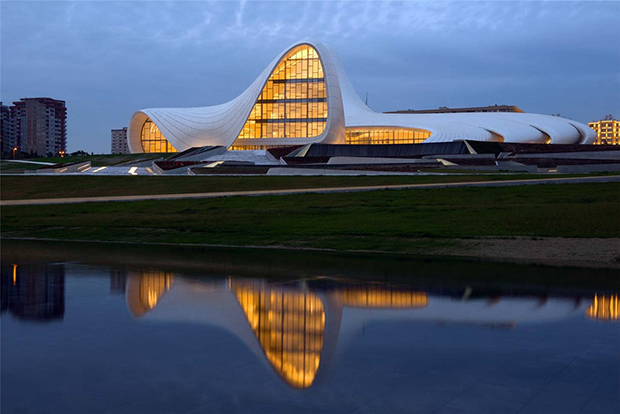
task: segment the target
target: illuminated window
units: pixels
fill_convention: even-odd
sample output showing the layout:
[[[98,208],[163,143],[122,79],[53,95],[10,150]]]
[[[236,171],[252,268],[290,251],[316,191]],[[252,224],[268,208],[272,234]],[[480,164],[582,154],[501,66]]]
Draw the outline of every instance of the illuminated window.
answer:
[[[620,121],[609,119],[610,120],[605,120],[589,123],[589,127],[595,131],[597,135],[596,140],[592,143],[595,145],[620,145]]]
[[[346,128],[345,139],[345,144],[411,144],[420,143],[431,136],[431,131],[421,129],[399,128],[377,127],[355,127],[353,128]]]
[[[301,45],[291,50],[280,62],[271,74],[237,139],[284,138],[309,138],[319,136],[325,130],[327,118],[327,95],[322,65],[317,51],[309,45]]]
[[[151,119],[147,119],[142,127],[141,136],[141,143],[144,153],[159,153],[178,152],[165,138],[159,129]]]
[[[388,309],[403,308],[419,308],[428,306],[429,301],[426,293],[422,292],[393,289],[382,287],[365,287],[361,288],[349,288],[342,289],[343,302],[345,306],[371,308],[384,308]]]

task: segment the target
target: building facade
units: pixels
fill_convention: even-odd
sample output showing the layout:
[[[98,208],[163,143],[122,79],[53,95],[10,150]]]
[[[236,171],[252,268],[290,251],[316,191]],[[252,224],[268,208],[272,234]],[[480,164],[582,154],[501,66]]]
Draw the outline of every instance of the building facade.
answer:
[[[12,155],[14,149],[17,145],[17,139],[15,131],[15,125],[14,118],[11,114],[10,107],[0,102],[0,149],[4,157],[5,156]]]
[[[127,142],[127,126],[120,129],[111,129],[111,154],[129,154],[130,152]]]
[[[45,97],[41,98],[23,98],[13,104],[10,110],[10,115],[13,119],[15,127],[16,146],[20,151],[39,156],[50,156],[63,155],[66,151],[67,133],[66,110],[65,101]]]
[[[590,128],[594,130],[596,134],[596,139],[593,143],[596,145],[620,145],[620,121],[613,119],[610,115],[604,119],[599,121],[591,122],[588,124]]]
[[[584,124],[560,117],[525,113],[489,111],[484,112],[416,113],[376,113],[363,103],[353,88],[336,54],[320,42],[305,41],[293,45],[281,53],[241,95],[229,102],[216,106],[193,108],[156,108],[137,111],[131,118],[128,129],[128,144],[131,152],[170,152],[183,151],[193,147],[220,146],[237,150],[246,149],[250,150],[317,143],[335,144],[412,144],[424,142],[435,143],[465,140],[525,143],[590,144],[597,138],[594,131]]]

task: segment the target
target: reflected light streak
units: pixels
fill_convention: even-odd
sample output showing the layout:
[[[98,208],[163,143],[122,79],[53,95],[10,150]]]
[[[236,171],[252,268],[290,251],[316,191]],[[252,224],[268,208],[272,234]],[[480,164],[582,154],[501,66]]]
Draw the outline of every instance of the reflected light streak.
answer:
[[[140,282],[139,293],[140,301],[143,307],[148,310],[151,310],[155,308],[160,300],[164,295],[167,292],[171,289],[174,278],[172,274],[165,272],[145,272],[140,277]]]
[[[13,264],[13,285],[16,285],[17,275],[17,269],[18,265],[17,264]]]
[[[367,288],[347,288],[340,290],[343,300],[344,306],[372,308],[420,308],[428,306],[429,301],[428,296],[425,292],[421,292],[401,290],[396,290],[380,287],[369,287]]]
[[[586,315],[588,318],[595,319],[607,322],[608,321],[616,321],[620,319],[620,304],[618,294],[608,296],[595,294],[592,305],[586,309]]]

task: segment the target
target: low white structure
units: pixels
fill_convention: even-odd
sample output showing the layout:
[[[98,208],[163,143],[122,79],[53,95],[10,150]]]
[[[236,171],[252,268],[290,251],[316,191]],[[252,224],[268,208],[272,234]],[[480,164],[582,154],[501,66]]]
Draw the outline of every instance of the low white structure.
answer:
[[[173,152],[201,146],[222,146],[235,149],[265,149],[273,147],[315,143],[340,144],[404,144],[424,142],[447,142],[466,139],[470,140],[521,143],[590,144],[597,138],[595,132],[586,125],[572,120],[553,116],[523,113],[451,113],[429,114],[394,114],[376,113],[364,104],[354,90],[336,54],[320,42],[305,41],[293,45],[276,57],[247,90],[230,102],[215,106],[194,108],[160,108],[140,110],[133,115],[129,124],[128,141],[131,152]]]

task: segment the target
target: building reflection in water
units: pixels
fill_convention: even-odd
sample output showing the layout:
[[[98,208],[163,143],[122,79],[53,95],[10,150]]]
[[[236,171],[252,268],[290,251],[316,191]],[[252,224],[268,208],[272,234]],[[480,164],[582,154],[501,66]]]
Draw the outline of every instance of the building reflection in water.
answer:
[[[163,299],[172,286],[174,275],[164,272],[129,273],[126,296],[129,309],[134,316],[141,317],[165,301],[162,311],[152,315],[156,318],[177,318],[220,326],[228,329],[248,345],[251,351],[261,356],[288,385],[300,389],[307,389],[324,376],[335,357],[338,342],[345,346],[368,321],[375,320],[425,320],[441,324],[452,323],[474,325],[479,327],[514,326],[519,322],[541,322],[565,317],[583,312],[586,305],[576,307],[575,297],[545,297],[542,301],[539,294],[520,296],[498,296],[494,306],[489,306],[489,295],[481,294],[473,296],[470,288],[460,291],[442,291],[430,300],[428,292],[381,284],[355,283],[314,280],[298,283],[279,283],[255,279],[203,280],[180,278],[177,285],[180,293],[168,301]],[[597,296],[586,312],[587,316],[603,320],[618,320],[618,296]]]
[[[586,309],[586,316],[589,318],[596,319],[602,321],[616,321],[620,320],[620,304],[618,295],[607,295],[609,296],[595,294],[592,304]]]
[[[163,271],[146,271],[142,272],[129,272],[129,277],[127,285],[127,295],[128,305],[132,313],[138,317],[143,315],[156,307],[162,298],[172,287],[174,280],[174,276],[172,273]]]
[[[110,295],[125,295],[126,290],[127,279],[128,275],[126,270],[110,269]]]
[[[21,265],[12,264],[1,266],[1,311],[8,311],[17,318],[24,320],[44,322],[44,321],[63,320],[65,309],[65,270],[64,265]]]
[[[325,337],[325,327],[326,317],[324,304],[319,296],[309,291],[277,288],[273,289],[259,282],[245,281],[232,281],[231,286],[241,307],[269,362],[286,382],[297,388],[306,388],[312,384],[318,371]]]
[[[343,288],[338,291],[342,297],[344,306],[382,309],[415,308],[427,306],[429,302],[428,295],[424,292],[390,289],[385,287],[375,286],[366,286],[355,288]]]

